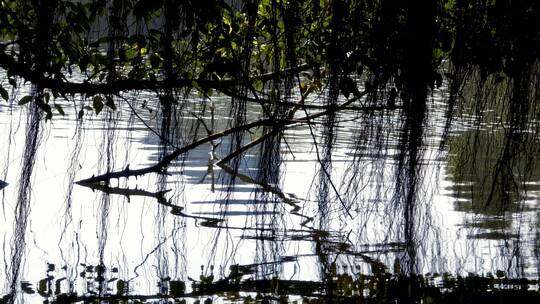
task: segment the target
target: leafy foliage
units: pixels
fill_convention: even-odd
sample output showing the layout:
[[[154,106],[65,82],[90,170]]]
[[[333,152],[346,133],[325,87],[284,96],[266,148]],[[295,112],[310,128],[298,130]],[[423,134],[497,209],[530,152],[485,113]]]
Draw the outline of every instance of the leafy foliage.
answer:
[[[110,91],[153,89],[157,91],[166,86],[209,93],[211,89],[231,93],[230,85],[222,83],[225,78],[245,82],[246,78],[286,69],[304,63],[316,69],[334,67],[334,73],[359,75],[368,71],[381,87],[389,81],[394,82],[402,97],[408,96],[411,89],[409,62],[413,62],[419,70],[414,76],[424,75],[420,86],[440,84],[441,75],[437,72],[443,58],[449,56],[458,64],[478,64],[487,74],[502,71],[511,76],[523,61],[535,60],[540,48],[538,34],[538,5],[532,1],[510,3],[495,1],[458,1],[438,0],[424,7],[405,1],[313,1],[247,0],[238,5],[228,1],[119,0],[109,1],[98,0],[79,2],[63,0],[42,2],[1,1],[0,20],[1,66],[11,76],[18,76],[59,93],[77,91],[91,96],[96,93],[84,86],[69,90],[65,74],[81,73],[85,83],[116,85],[121,80],[132,80],[132,85],[118,86]],[[424,67],[419,67],[416,53],[428,58]],[[262,89],[261,83],[253,80],[250,85]],[[99,102],[94,102],[96,112],[100,112]],[[6,100],[7,92],[2,88],[2,97]],[[144,87],[134,81],[144,81]]]

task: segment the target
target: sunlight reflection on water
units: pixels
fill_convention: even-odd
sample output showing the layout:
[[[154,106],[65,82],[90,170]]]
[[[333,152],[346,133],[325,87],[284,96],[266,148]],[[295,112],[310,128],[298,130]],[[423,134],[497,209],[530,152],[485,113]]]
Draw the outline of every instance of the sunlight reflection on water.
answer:
[[[211,265],[216,278],[227,276],[231,265],[261,264],[253,276],[259,278],[277,276],[288,279],[321,280],[321,268],[315,240],[326,239],[320,245],[343,271],[370,273],[371,266],[366,257],[378,260],[391,269],[395,259],[405,253],[404,242],[397,233],[389,233],[400,222],[388,210],[394,185],[390,185],[395,167],[399,132],[396,127],[400,118],[385,112],[382,125],[390,131],[377,133],[387,136],[384,149],[354,150],[354,132],[360,119],[351,113],[343,115],[334,149],[331,175],[340,190],[352,186],[340,182],[351,167],[351,159],[361,153],[362,191],[352,200],[353,219],[347,216],[334,193],[332,203],[324,218],[319,212],[313,185],[318,171],[317,153],[307,126],[287,131],[282,149],[284,160],[277,197],[284,203],[258,204],[252,192],[261,187],[254,184],[258,160],[255,153],[249,152],[243,161],[236,189],[231,193],[221,184],[228,173],[220,167],[209,165],[210,145],[203,145],[192,151],[183,161],[185,167],[171,167],[165,188],[169,191],[159,196],[158,176],[152,175],[111,182],[110,187],[119,189],[103,200],[104,192],[76,185],[70,190],[69,186],[73,181],[103,173],[104,141],[110,136],[114,147],[113,169],[120,169],[129,164],[132,169],[152,164],[159,158],[159,141],[124,104],[114,113],[101,113],[97,118],[91,111],[85,114],[81,129],[77,131],[76,112],[72,104],[58,99],[67,116],[56,115],[53,120],[42,123],[42,134],[32,178],[30,210],[20,279],[34,284],[50,274],[66,278],[60,287],[83,293],[94,293],[85,265],[106,265],[112,293],[117,287],[114,278],[127,279],[133,292],[144,294],[156,293],[157,282],[166,277],[176,280],[200,279],[202,265],[207,276]],[[438,107],[443,96],[436,92],[426,129],[423,164],[424,179],[419,188],[420,202],[415,244],[418,272],[485,273],[503,270],[513,276],[537,277],[536,229],[538,225],[536,199],[539,191],[527,193],[530,205],[519,213],[501,214],[474,212],[467,197],[467,183],[460,183],[453,175],[446,151],[438,151],[438,141],[444,125],[444,108]],[[5,282],[10,257],[14,254],[7,244],[13,235],[15,210],[24,138],[26,107],[1,103],[0,108],[1,178],[10,184],[2,190],[3,223],[0,232],[4,241],[2,252],[5,271],[0,271],[0,281]],[[227,99],[216,98],[216,128],[224,128],[228,120]],[[152,127],[158,129],[154,110],[140,109],[140,116]],[[465,120],[455,126],[456,134],[470,130]],[[217,152],[222,156],[227,154],[225,141]],[[47,263],[58,265],[54,271],[47,272]],[[149,96],[141,95],[131,101],[138,103]],[[317,229],[324,219],[327,231]],[[537,175],[528,184],[538,186]],[[22,88],[15,100],[28,93]],[[116,123],[107,122],[106,115],[111,115]],[[494,219],[494,225],[481,225]],[[200,99],[190,105],[196,107]],[[80,140],[75,139],[80,130]]]

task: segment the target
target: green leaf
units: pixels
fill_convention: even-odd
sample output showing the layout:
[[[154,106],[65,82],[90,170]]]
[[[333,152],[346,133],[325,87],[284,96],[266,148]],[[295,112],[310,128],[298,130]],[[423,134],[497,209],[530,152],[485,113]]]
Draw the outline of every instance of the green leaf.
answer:
[[[102,101],[102,97],[98,95],[99,96],[95,96],[93,100],[93,107],[95,111],[96,115],[98,115],[102,110],[104,106],[103,102]]]
[[[43,100],[38,98],[37,100],[36,98],[36,103],[38,106],[40,108],[47,114],[45,118],[47,120],[52,119],[53,115],[51,106],[48,104],[43,102]]]
[[[9,101],[9,96],[7,91],[1,86],[0,87],[0,96],[7,101]]]
[[[105,104],[107,106],[113,110],[116,110],[117,108],[112,97],[108,96],[106,98],[107,100]]]
[[[264,88],[264,84],[262,80],[258,79],[256,80],[255,80],[253,84],[256,90],[262,90]]]
[[[22,283],[21,281],[21,287],[22,291],[28,294],[34,294],[35,292],[32,288],[32,284],[23,281]]]
[[[38,292],[41,294],[45,294],[46,296],[48,289],[48,279],[43,279],[39,281],[38,286]]]
[[[121,280],[119,280],[116,282],[117,290],[117,295],[123,295],[125,292],[126,286],[125,281]]]
[[[33,97],[34,96],[28,95],[26,96],[25,96],[19,100],[18,105],[22,105],[26,104],[31,101],[32,101]]]
[[[63,109],[60,105],[56,104],[54,104],[54,108],[63,116],[65,116],[65,113]]]

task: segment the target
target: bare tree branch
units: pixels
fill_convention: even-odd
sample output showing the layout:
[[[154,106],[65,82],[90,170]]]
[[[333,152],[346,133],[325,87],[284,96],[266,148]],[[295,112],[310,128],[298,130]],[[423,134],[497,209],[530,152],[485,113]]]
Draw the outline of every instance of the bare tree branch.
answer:
[[[65,94],[84,94],[88,95],[105,94],[116,94],[123,91],[158,90],[198,86],[202,88],[213,88],[226,94],[226,88],[244,83],[246,80],[251,81],[260,80],[265,81],[273,79],[277,79],[285,75],[298,73],[309,69],[310,65],[302,65],[276,72],[253,76],[246,79],[226,79],[220,80],[198,79],[181,78],[160,80],[149,80],[121,79],[104,83],[93,83],[85,81],[81,82],[70,82],[45,76],[40,74],[29,68],[27,64],[19,63],[11,56],[2,51],[3,47],[0,46],[0,67],[6,70],[11,74],[19,76],[25,80],[38,85],[43,88],[47,88]]]
[[[315,118],[323,116],[337,111],[341,108],[349,105],[369,93],[373,89],[368,89],[359,94],[337,107],[331,107],[323,111],[292,120],[274,119],[262,119],[239,126],[230,128],[226,130],[210,135],[177,149],[164,157],[157,164],[147,167],[133,170],[127,167],[123,170],[111,172],[81,180],[76,183],[81,184],[98,183],[107,181],[114,178],[126,178],[136,176],[140,176],[150,173],[166,174],[166,167],[175,159],[179,156],[201,145],[234,133],[248,130],[252,128],[266,125],[276,127],[275,132],[278,132],[287,126],[300,123],[308,123]],[[373,111],[375,107],[364,107],[365,111]],[[387,109],[387,107],[378,107],[379,110]],[[254,144],[262,143],[262,140]]]

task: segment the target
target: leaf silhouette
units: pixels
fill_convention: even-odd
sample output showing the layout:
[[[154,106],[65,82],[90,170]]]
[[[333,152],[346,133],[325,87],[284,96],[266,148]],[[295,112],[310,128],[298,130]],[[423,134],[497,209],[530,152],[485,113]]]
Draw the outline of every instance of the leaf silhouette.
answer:
[[[29,95],[28,95],[26,96],[25,96],[19,100],[18,105],[24,105],[30,102],[31,100],[32,102],[33,96]]]

